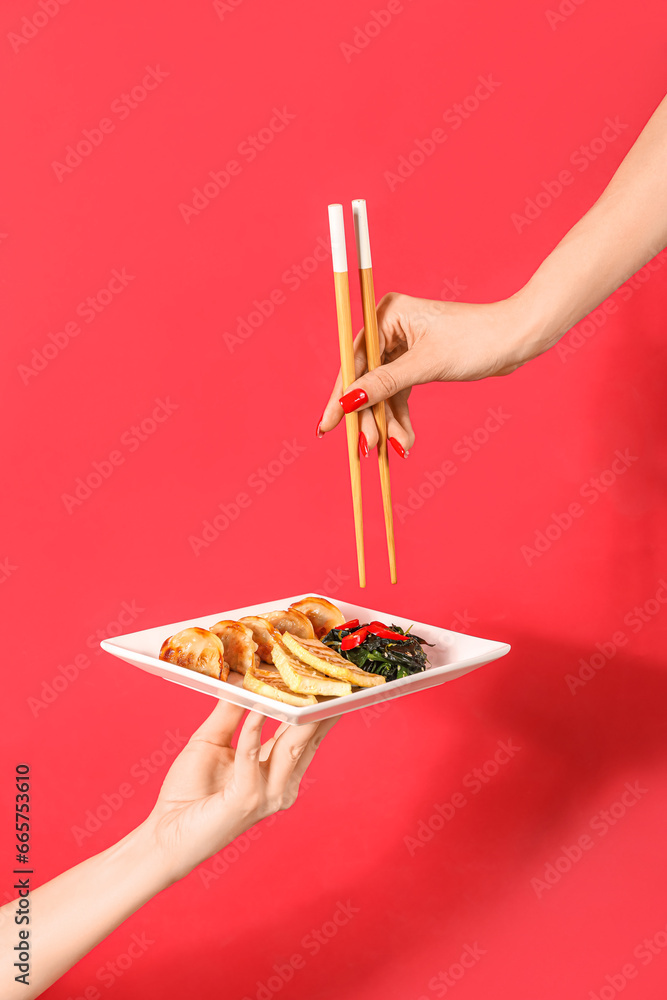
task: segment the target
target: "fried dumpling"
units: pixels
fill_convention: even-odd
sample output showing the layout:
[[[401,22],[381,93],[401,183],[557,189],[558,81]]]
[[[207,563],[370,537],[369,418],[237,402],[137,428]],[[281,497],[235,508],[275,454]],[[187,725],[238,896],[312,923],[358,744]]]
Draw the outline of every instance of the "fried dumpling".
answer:
[[[273,663],[271,651],[273,643],[270,634],[272,627],[268,621],[263,617],[257,616],[247,616],[239,619],[239,623],[246,625],[251,629],[253,638],[257,645],[257,653],[260,659],[266,663]]]
[[[297,694],[289,688],[276,668],[260,662],[246,671],[243,678],[243,687],[251,691],[284,703],[300,707],[310,705],[317,704],[317,699],[312,695]]]
[[[272,626],[276,630],[281,633],[289,632],[297,637],[307,639],[314,638],[315,634],[311,620],[301,611],[293,607],[288,610],[277,610],[266,612],[262,617],[266,619]]]
[[[241,622],[229,620],[222,620],[210,627],[210,631],[220,638],[224,647],[224,658],[230,669],[240,674],[244,674],[255,663],[255,657],[258,646],[254,639],[252,630],[248,625]]]
[[[162,645],[160,652],[160,659],[226,682],[229,672],[229,666],[225,663],[223,643],[219,637],[209,630],[198,627],[185,629],[166,639]]]
[[[290,605],[290,610],[296,609],[306,615],[313,627],[316,638],[320,639],[333,628],[344,623],[345,618],[341,611],[333,604],[324,598],[312,596],[303,599]]]
[[[384,676],[363,670],[317,639],[298,639],[287,632],[283,637],[283,641],[290,651],[302,662],[327,675],[341,679],[359,687],[371,687],[386,683]]]

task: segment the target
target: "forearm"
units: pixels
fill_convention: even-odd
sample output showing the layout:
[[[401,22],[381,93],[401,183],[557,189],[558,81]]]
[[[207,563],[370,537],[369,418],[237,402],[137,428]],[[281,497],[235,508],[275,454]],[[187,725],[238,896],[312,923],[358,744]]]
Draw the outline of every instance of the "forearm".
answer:
[[[31,895],[29,952],[31,956],[29,986],[15,980],[20,971],[13,966],[18,956],[13,947],[19,943],[19,927],[14,922],[15,903],[7,904],[0,912],[4,919],[0,924],[0,995],[6,1000],[33,1000],[141,906],[173,881],[157,850],[150,825],[145,823],[113,847],[85,861],[35,890]]]
[[[667,97],[658,107],[598,201],[568,233],[537,270],[524,288],[515,296],[525,316],[530,318],[531,332],[540,353],[550,347],[568,330],[605,299],[667,244]]]

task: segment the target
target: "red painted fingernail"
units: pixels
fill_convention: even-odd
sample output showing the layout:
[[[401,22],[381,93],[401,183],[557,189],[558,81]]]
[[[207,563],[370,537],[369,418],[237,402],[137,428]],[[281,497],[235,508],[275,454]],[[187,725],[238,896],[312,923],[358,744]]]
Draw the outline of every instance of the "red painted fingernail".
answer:
[[[359,434],[359,449],[364,458],[369,458],[369,449],[367,440],[365,435],[362,430]]]
[[[342,396],[339,401],[345,413],[349,413],[353,412],[368,402],[368,397],[366,392],[362,389],[356,389]]]
[[[321,422],[323,418],[324,414],[324,412],[318,421],[316,429],[316,435],[318,439],[320,439],[324,436],[324,432],[321,429]]]
[[[393,437],[389,437],[389,441],[396,452],[403,458],[408,458],[409,452],[405,450],[398,440]]]

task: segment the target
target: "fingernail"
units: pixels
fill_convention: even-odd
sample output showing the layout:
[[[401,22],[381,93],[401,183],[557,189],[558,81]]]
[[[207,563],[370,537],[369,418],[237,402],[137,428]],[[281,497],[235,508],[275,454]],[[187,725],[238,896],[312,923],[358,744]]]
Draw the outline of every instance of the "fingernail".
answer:
[[[369,458],[369,449],[367,440],[365,435],[362,430],[359,434],[359,449],[364,458]]]
[[[321,429],[321,422],[323,418],[324,414],[324,412],[318,421],[316,429],[316,435],[318,439],[320,439],[324,436],[324,432]]]
[[[368,397],[366,392],[362,389],[356,389],[342,396],[339,401],[345,413],[349,413],[353,412],[368,402]]]
[[[398,440],[393,437],[389,437],[389,441],[396,452],[403,458],[408,458],[409,452],[405,450]]]

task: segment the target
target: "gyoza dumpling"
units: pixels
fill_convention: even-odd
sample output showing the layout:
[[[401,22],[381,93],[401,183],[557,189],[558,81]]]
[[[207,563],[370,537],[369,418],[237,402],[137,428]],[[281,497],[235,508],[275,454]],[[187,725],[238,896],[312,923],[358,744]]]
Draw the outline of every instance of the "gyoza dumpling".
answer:
[[[333,604],[324,598],[312,596],[301,600],[290,605],[290,610],[297,610],[304,614],[310,621],[313,627],[316,638],[320,639],[333,628],[344,623],[345,618],[341,611]]]
[[[219,637],[208,630],[198,627],[185,629],[166,639],[162,645],[159,656],[163,660],[226,682],[229,672],[229,667],[225,662],[223,644]]]
[[[288,610],[277,610],[266,612],[262,617],[268,621],[274,629],[281,633],[289,632],[299,638],[308,639],[316,638],[310,619],[301,611],[293,607]]]
[[[222,620],[211,626],[210,631],[220,638],[224,647],[224,658],[230,669],[240,674],[245,674],[248,669],[253,666],[258,645],[254,640],[252,629],[242,622],[229,620]]]
[[[268,663],[273,663],[271,651],[273,641],[270,634],[272,627],[268,621],[264,618],[259,616],[245,616],[238,621],[251,629],[254,641],[257,643],[257,653],[261,661]]]

